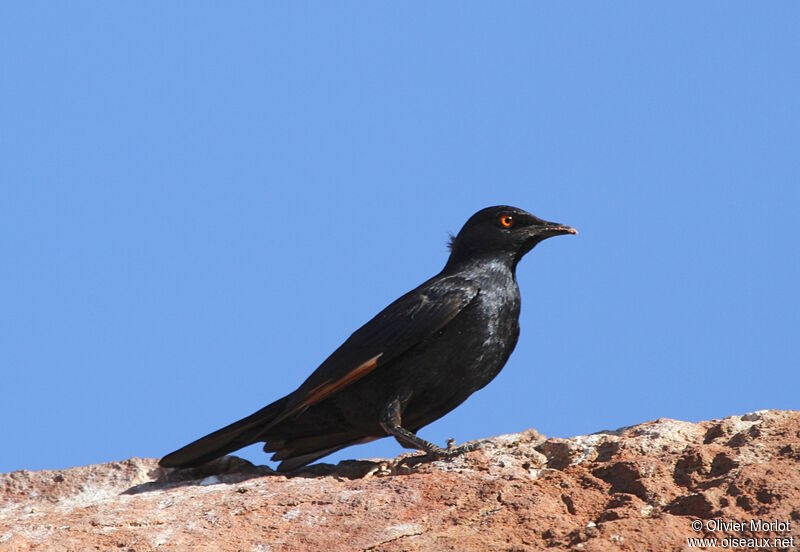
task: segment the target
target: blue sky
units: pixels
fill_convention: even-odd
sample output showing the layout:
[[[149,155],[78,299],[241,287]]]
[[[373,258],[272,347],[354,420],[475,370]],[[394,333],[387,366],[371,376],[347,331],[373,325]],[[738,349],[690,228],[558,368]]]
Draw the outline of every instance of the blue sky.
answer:
[[[440,270],[446,259],[446,240],[476,209],[504,202],[579,228],[580,236],[548,240],[526,257],[517,270],[523,300],[520,343],[498,379],[420,434],[442,444],[450,435],[460,441],[535,428],[548,436],[569,436],[666,417],[697,421],[765,408],[798,408],[799,255],[796,216],[800,207],[800,51],[798,3],[615,3],[268,3],[69,3],[5,2],[0,8],[0,411],[3,429],[0,470],[57,468],[141,456],[159,456],[291,392],[349,334],[392,300]],[[401,447],[388,439],[340,452],[330,460],[397,454]],[[264,462],[267,458],[254,446],[244,456]]]

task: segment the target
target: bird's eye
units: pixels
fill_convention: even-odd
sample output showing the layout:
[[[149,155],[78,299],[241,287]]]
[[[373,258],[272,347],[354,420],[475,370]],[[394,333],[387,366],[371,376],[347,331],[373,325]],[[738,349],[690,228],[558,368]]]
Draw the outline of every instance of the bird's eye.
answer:
[[[501,215],[499,219],[500,225],[504,228],[511,228],[514,224],[514,219],[512,215],[506,214],[505,215]]]

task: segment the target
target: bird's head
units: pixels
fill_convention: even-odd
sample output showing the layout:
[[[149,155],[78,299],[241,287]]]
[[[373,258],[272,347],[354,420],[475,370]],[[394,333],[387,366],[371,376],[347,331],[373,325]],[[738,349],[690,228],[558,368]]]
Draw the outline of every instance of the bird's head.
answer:
[[[451,254],[449,263],[458,262],[474,258],[489,257],[497,257],[509,260],[513,266],[538,243],[550,237],[567,234],[577,234],[577,230],[563,224],[545,221],[521,209],[509,206],[493,206],[478,211],[467,221],[457,235],[451,238],[449,246]]]

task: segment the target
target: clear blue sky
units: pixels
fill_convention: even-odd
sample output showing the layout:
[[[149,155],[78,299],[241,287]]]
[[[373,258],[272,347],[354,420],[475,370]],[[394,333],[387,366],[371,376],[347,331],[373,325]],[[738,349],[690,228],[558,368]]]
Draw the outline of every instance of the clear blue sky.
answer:
[[[547,240],[521,263],[517,272],[523,300],[520,343],[500,377],[451,414],[420,431],[426,439],[462,441],[534,427],[547,435],[567,436],[667,417],[694,421],[766,408],[799,408],[800,329],[798,217],[800,210],[800,4],[787,2],[569,3],[233,3],[86,3],[4,2],[0,8],[0,471],[65,467],[137,456],[159,456],[292,391],[340,342],[387,303],[440,270],[446,259],[446,240],[476,209],[504,202],[579,228],[580,236]],[[339,453],[331,460],[397,454],[401,447],[388,439]],[[245,456],[266,461],[254,447]]]

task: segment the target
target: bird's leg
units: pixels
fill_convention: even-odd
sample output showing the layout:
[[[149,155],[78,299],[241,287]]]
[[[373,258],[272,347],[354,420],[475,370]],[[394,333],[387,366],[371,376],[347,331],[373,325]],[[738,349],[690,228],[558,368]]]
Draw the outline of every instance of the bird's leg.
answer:
[[[426,452],[429,456],[442,457],[449,455],[449,451],[443,449],[437,445],[418,436],[412,432],[397,425],[392,427],[383,426],[386,431],[394,436],[399,442],[405,446],[409,445],[413,448]]]
[[[381,414],[380,423],[381,427],[390,435],[394,436],[401,445],[423,451],[429,456],[437,458],[450,458],[478,448],[478,444],[469,444],[458,447],[453,447],[452,442],[448,442],[448,448],[444,449],[431,442],[421,438],[414,433],[402,427],[401,424],[400,403],[397,398],[388,403]]]
[[[390,435],[394,436],[400,444],[408,448],[412,448],[423,451],[432,456],[439,456],[446,455],[447,451],[436,445],[418,436],[414,433],[406,429],[401,426],[400,402],[396,397],[385,406],[381,413],[380,422],[381,427]]]

